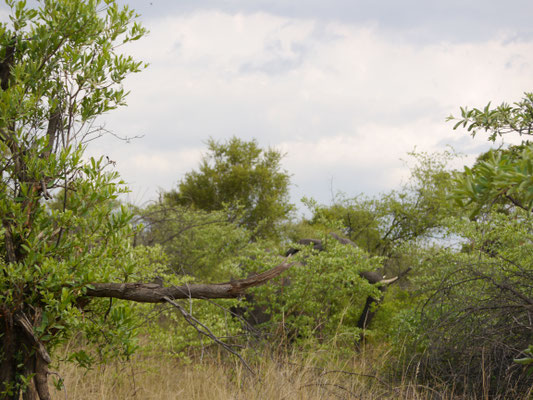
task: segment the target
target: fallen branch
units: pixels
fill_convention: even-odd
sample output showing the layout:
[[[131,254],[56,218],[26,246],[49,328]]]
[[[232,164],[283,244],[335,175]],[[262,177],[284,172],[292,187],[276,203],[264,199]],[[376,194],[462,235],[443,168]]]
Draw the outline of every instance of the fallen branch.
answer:
[[[246,290],[252,287],[261,285],[276,277],[296,263],[284,263],[264,272],[248,278],[217,284],[188,284],[181,286],[165,287],[152,283],[96,283],[89,285],[85,294],[87,297],[95,297],[114,298],[147,303],[154,303],[167,302],[166,298],[177,299],[193,298],[202,299],[231,298],[235,298],[243,295]]]

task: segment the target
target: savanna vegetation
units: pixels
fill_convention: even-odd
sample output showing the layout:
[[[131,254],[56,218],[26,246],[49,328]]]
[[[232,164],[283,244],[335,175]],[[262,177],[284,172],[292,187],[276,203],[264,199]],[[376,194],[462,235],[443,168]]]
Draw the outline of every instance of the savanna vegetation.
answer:
[[[84,157],[89,142],[102,134],[97,117],[125,104],[124,78],[146,66],[118,50],[146,34],[133,11],[112,1],[42,0],[29,5],[22,1],[6,0],[11,10],[9,23],[0,24],[0,399],[102,398],[282,399],[529,399],[533,392],[533,267],[533,145],[527,140],[533,133],[533,93],[516,103],[478,109],[461,108],[453,126],[494,141],[511,135],[522,139],[519,145],[501,146],[480,155],[473,166],[456,171],[448,166],[458,156],[448,150],[439,154],[412,153],[411,178],[399,189],[373,197],[340,195],[329,205],[304,198],[309,217],[296,219],[289,201],[290,173],[282,168],[283,153],[234,137],[224,142],[207,141],[207,151],[198,169],[187,173],[174,188],[143,208],[122,204],[120,194],[127,191],[109,159]]]

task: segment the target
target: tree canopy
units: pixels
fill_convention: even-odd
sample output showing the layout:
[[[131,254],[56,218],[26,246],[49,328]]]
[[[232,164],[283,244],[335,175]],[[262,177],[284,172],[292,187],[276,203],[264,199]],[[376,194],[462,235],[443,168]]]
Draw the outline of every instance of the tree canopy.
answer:
[[[533,144],[528,140],[533,134],[533,93],[526,93],[523,100],[512,105],[505,103],[495,108],[490,108],[490,103],[483,109],[475,109],[461,108],[461,117],[454,128],[466,127],[474,136],[481,130],[489,133],[488,139],[493,142],[498,138],[514,133],[523,138],[521,145],[489,152],[486,156],[478,160],[473,168],[466,168],[464,172],[456,177],[455,199],[459,204],[464,205],[474,204],[473,214],[477,213],[483,208],[502,200],[515,206],[530,211],[533,207]]]
[[[223,143],[210,139],[208,143],[208,152],[203,158],[198,170],[189,172],[179,183],[177,189],[164,195],[172,204],[189,205],[202,210],[211,211],[227,209],[231,218],[238,218],[238,223],[255,232],[255,237],[270,237],[278,235],[279,223],[288,219],[293,208],[289,201],[289,191],[290,175],[281,168],[282,153],[274,149],[262,149],[256,140],[246,141],[234,137]]]

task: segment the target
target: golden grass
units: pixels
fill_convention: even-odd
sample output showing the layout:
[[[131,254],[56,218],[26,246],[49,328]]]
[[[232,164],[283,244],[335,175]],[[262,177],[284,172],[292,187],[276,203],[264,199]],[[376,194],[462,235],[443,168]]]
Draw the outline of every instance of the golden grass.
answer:
[[[188,362],[170,357],[155,357],[139,356],[128,362],[103,365],[87,371],[69,364],[61,365],[57,373],[64,379],[65,390],[59,391],[52,389],[53,399],[84,400],[130,399],[155,400],[179,399],[196,400],[262,400],[375,399],[409,399],[417,400],[438,398],[443,400],[455,398],[452,393],[440,393],[438,397],[434,397],[436,391],[406,382],[401,382],[395,385],[389,384],[385,378],[379,376],[379,372],[388,359],[387,354],[355,353],[349,357],[334,356],[321,351],[310,355],[266,352],[260,355],[252,353],[247,355],[255,374],[249,373],[241,362],[225,353],[210,351]]]

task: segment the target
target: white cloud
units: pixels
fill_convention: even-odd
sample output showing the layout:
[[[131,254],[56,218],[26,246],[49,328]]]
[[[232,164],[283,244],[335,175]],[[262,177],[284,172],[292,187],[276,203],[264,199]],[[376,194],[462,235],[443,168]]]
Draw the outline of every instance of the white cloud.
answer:
[[[135,139],[133,143],[125,144],[112,137],[107,137],[100,140],[100,145],[90,147],[87,156],[94,156],[104,155],[114,162],[117,169],[131,191],[126,197],[127,201],[140,205],[155,199],[160,190],[166,191],[175,187],[180,177],[198,165],[204,149],[191,147],[179,149],[147,149],[142,139]]]
[[[419,150],[434,151],[452,142],[466,152],[479,151],[483,138],[476,141],[460,140],[463,134],[452,131],[452,124],[443,121],[463,105],[482,106],[488,102],[515,101],[533,87],[533,42],[501,39],[481,42],[414,44],[395,38],[371,25],[354,25],[275,16],[264,13],[250,14],[232,14],[205,11],[181,16],[172,16],[152,22],[150,36],[134,46],[130,51],[152,64],[148,70],[130,80],[130,107],[107,117],[108,127],[120,135],[146,134],[138,143],[136,151],[128,155],[126,145],[113,150],[124,154],[119,169],[127,180],[132,176],[154,194],[158,186],[168,189],[188,170],[197,167],[203,142],[210,136],[221,139],[236,135],[245,139],[256,138],[264,145],[277,146],[288,153],[285,164],[298,188],[295,192],[327,200],[332,178],[337,189],[350,193],[357,186],[373,192],[394,187],[404,170],[399,159],[416,146]]]

